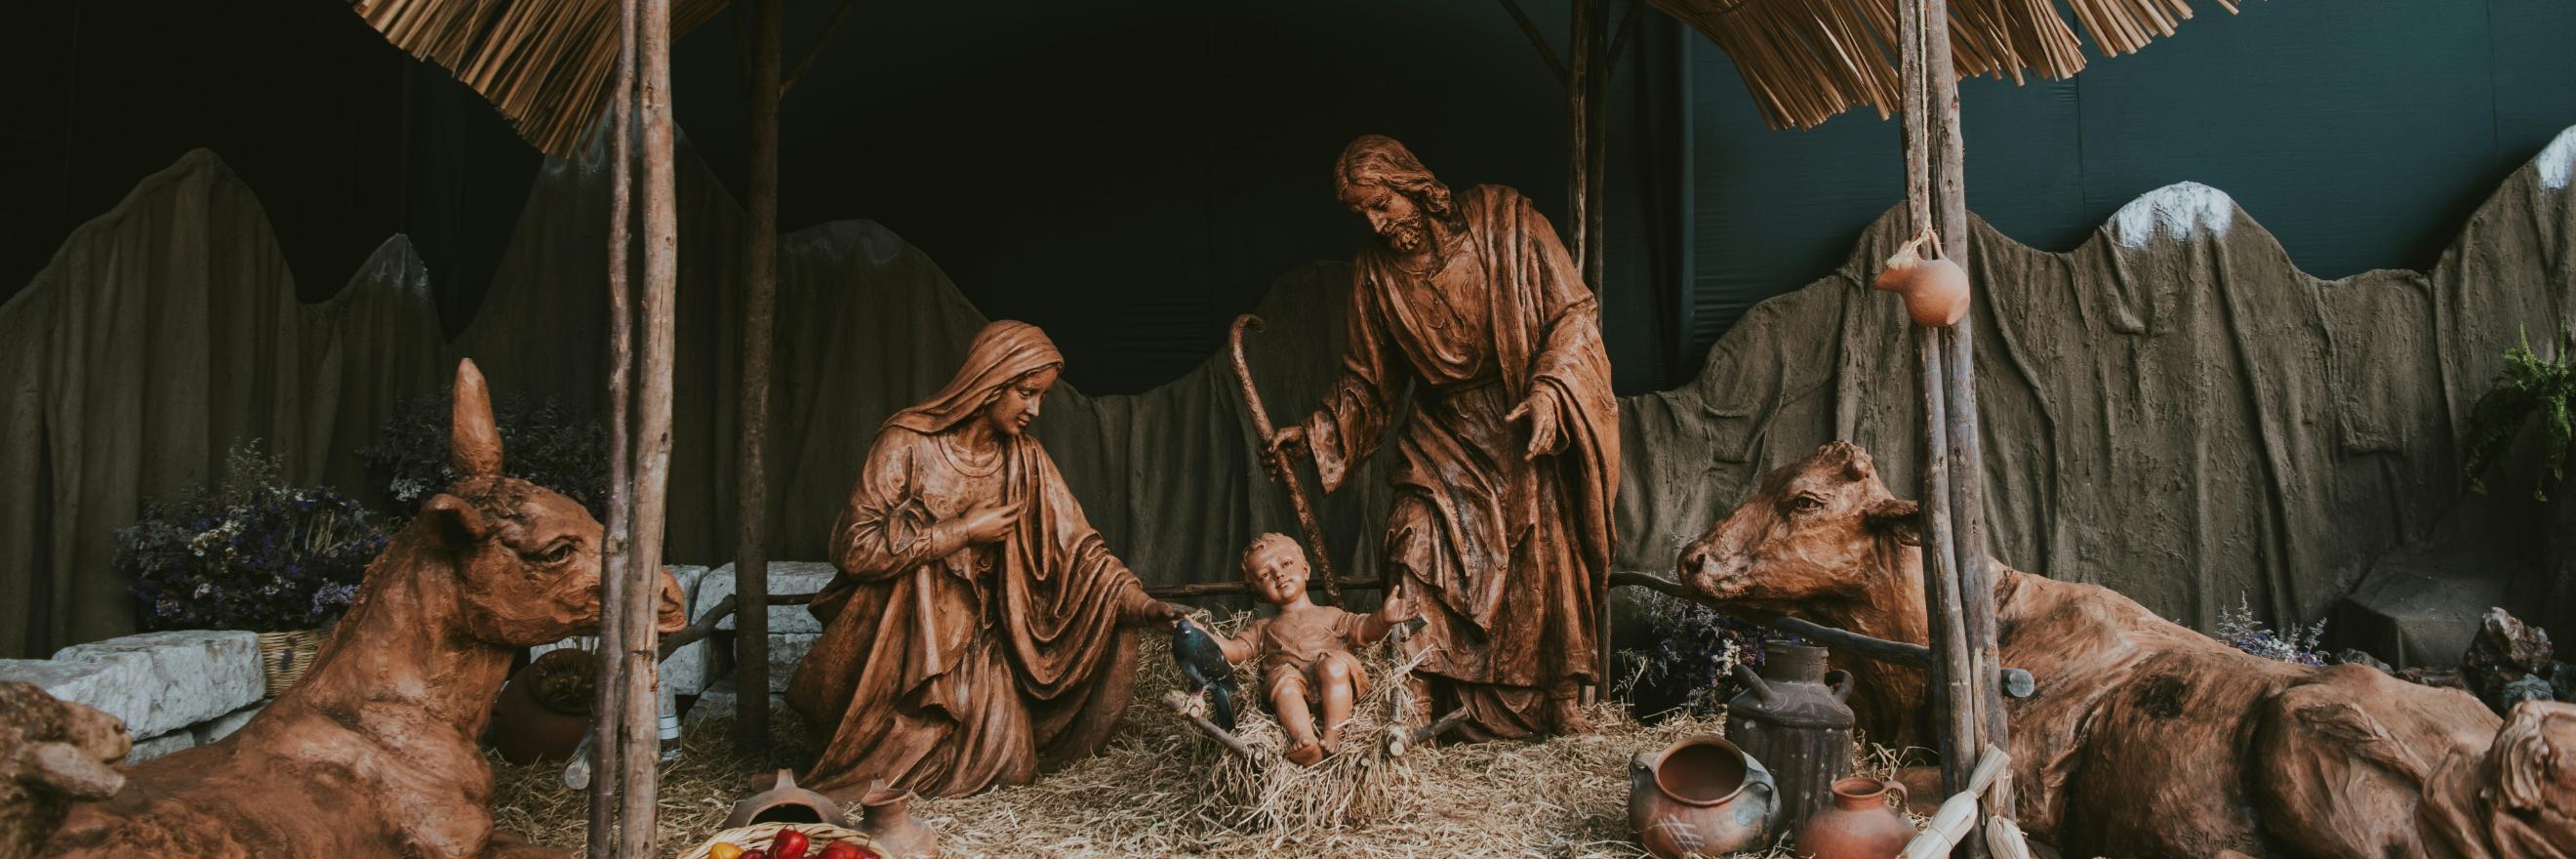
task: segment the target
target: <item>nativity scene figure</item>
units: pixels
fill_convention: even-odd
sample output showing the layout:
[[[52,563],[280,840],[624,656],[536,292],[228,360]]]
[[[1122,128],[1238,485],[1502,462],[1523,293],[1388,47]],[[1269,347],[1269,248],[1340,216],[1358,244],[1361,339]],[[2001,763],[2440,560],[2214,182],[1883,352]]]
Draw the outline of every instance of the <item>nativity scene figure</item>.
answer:
[[[1035,325],[997,320],[976,334],[955,377],[926,401],[895,413],[882,424],[827,543],[837,574],[810,605],[825,630],[794,674],[785,697],[823,741],[821,754],[799,784],[849,802],[878,786],[937,798],[1033,781],[1041,768],[1087,756],[1108,739],[1133,691],[1139,625],[1168,626],[1187,612],[1151,598],[1091,526],[1052,459],[1028,430],[1065,363],[1052,341]]]
[[[1580,690],[1600,683],[1601,615],[1613,542],[1612,508],[1620,463],[1617,410],[1594,297],[1551,225],[1528,199],[1510,188],[1484,184],[1453,194],[1399,141],[1371,134],[1349,144],[1335,165],[1336,196],[1377,234],[1356,256],[1339,371],[1316,413],[1271,435],[1270,450],[1311,455],[1327,493],[1343,487],[1357,466],[1375,453],[1409,390],[1412,404],[1391,474],[1395,497],[1381,541],[1391,587],[1415,597],[1428,625],[1406,641],[1407,657],[1423,659],[1411,680],[1416,713],[1468,712],[1459,734],[1468,739],[1512,738],[1591,731],[1577,703]]]

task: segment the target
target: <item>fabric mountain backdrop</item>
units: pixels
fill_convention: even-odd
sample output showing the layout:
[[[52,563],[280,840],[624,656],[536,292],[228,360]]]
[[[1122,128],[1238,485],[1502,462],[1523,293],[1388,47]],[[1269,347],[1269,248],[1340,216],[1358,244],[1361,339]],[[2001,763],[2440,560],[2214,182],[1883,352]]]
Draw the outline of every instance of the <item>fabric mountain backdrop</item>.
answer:
[[[1990,520],[1997,556],[2022,568],[2113,587],[2172,617],[2204,626],[2242,597],[2281,624],[2322,616],[2380,558],[2410,545],[2499,540],[2516,547],[2512,609],[2563,624],[2576,601],[2576,551],[2543,542],[2576,518],[2531,499],[2527,449],[2478,496],[2467,495],[2457,453],[2468,410],[2525,329],[2538,338],[2576,320],[2576,216],[2567,187],[2576,152],[2573,129],[2498,187],[2429,272],[2382,270],[2328,282],[2301,273],[2273,237],[2221,192],[2186,183],[2139,198],[2071,253],[2039,252],[1978,224],[1972,240]],[[290,478],[362,490],[368,483],[353,454],[402,400],[436,390],[459,357],[476,359],[497,389],[597,405],[603,390],[605,175],[593,157],[542,168],[486,301],[460,337],[442,343],[423,265],[397,235],[329,302],[301,305],[259,203],[214,154],[198,150],[139,185],[117,209],[77,230],[24,292],[1,307],[0,496],[0,655],[28,656],[131,629],[132,603],[111,568],[115,533],[153,500],[204,482],[232,442],[259,437],[287,459]],[[1656,571],[1772,468],[1837,437],[1867,445],[1903,495],[1914,482],[1915,407],[1907,330],[1895,301],[1864,286],[1901,231],[1893,209],[1860,236],[1848,262],[1827,277],[1759,305],[1711,350],[1694,382],[1622,401],[1625,446],[1618,565]],[[790,233],[782,243],[771,436],[773,558],[815,558],[879,421],[942,383],[983,319],[926,256],[871,222],[842,221]],[[1238,547],[1259,530],[1295,531],[1284,495],[1263,478],[1224,356],[1213,355],[1192,373],[1140,395],[1054,397],[1036,429],[1111,547],[1151,584],[1229,580]],[[731,549],[743,212],[691,153],[681,169],[679,322],[669,562],[723,564]],[[1247,347],[1274,414],[1310,408],[1335,368],[1348,266],[1328,261],[1287,272],[1260,305],[1270,327]],[[1322,508],[1343,571],[1374,575],[1375,525],[1385,508],[1384,457]]]

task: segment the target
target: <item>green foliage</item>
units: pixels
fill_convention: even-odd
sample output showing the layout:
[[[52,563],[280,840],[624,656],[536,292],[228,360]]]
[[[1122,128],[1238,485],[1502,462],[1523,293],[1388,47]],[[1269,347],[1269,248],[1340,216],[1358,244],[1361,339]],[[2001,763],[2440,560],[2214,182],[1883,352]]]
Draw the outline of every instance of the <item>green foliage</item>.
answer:
[[[507,394],[495,398],[493,411],[504,448],[504,473],[556,491],[589,509],[594,517],[603,516],[607,492],[607,434],[603,423],[554,399],[535,400]],[[378,429],[375,442],[357,452],[357,456],[406,515],[428,498],[449,488],[458,478],[450,462],[451,399],[447,392],[408,400]]]
[[[2485,492],[2480,474],[2509,450],[2510,444],[2533,415],[2538,415],[2546,436],[2540,462],[2544,477],[2534,489],[2535,498],[2546,501],[2546,487],[2564,477],[2565,465],[2571,446],[2576,446],[2576,364],[2569,363],[2576,352],[2576,329],[2563,328],[2555,360],[2544,360],[2530,349],[2526,330],[2521,345],[2505,352],[2506,363],[2497,376],[2490,391],[2475,402],[2470,416],[2464,468],[2474,491]]]

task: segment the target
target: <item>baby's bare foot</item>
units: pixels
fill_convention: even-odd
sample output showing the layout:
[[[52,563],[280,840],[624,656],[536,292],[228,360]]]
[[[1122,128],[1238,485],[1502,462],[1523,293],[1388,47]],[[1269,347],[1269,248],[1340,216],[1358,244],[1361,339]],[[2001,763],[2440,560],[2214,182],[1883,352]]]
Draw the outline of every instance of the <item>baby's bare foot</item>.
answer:
[[[1286,753],[1287,760],[1302,766],[1312,766],[1320,761],[1325,755],[1323,744],[1312,742],[1294,744]]]

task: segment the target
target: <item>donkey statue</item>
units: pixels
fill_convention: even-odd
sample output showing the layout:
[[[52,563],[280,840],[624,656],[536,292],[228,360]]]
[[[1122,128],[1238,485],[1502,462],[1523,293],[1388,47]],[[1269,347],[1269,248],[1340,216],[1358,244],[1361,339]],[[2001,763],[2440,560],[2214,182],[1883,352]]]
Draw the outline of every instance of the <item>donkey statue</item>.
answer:
[[[476,744],[516,650],[594,630],[599,620],[603,528],[582,506],[553,491],[501,475],[502,450],[484,379],[470,360],[458,367],[452,410],[451,458],[460,480],[431,499],[369,567],[361,591],[302,680],[229,738],[128,769],[124,788],[105,801],[76,805],[41,856],[91,859],[138,857],[363,857],[456,859],[566,855],[497,837],[489,808],[494,774]],[[659,628],[670,633],[686,625],[678,585],[666,570],[659,578]]]

